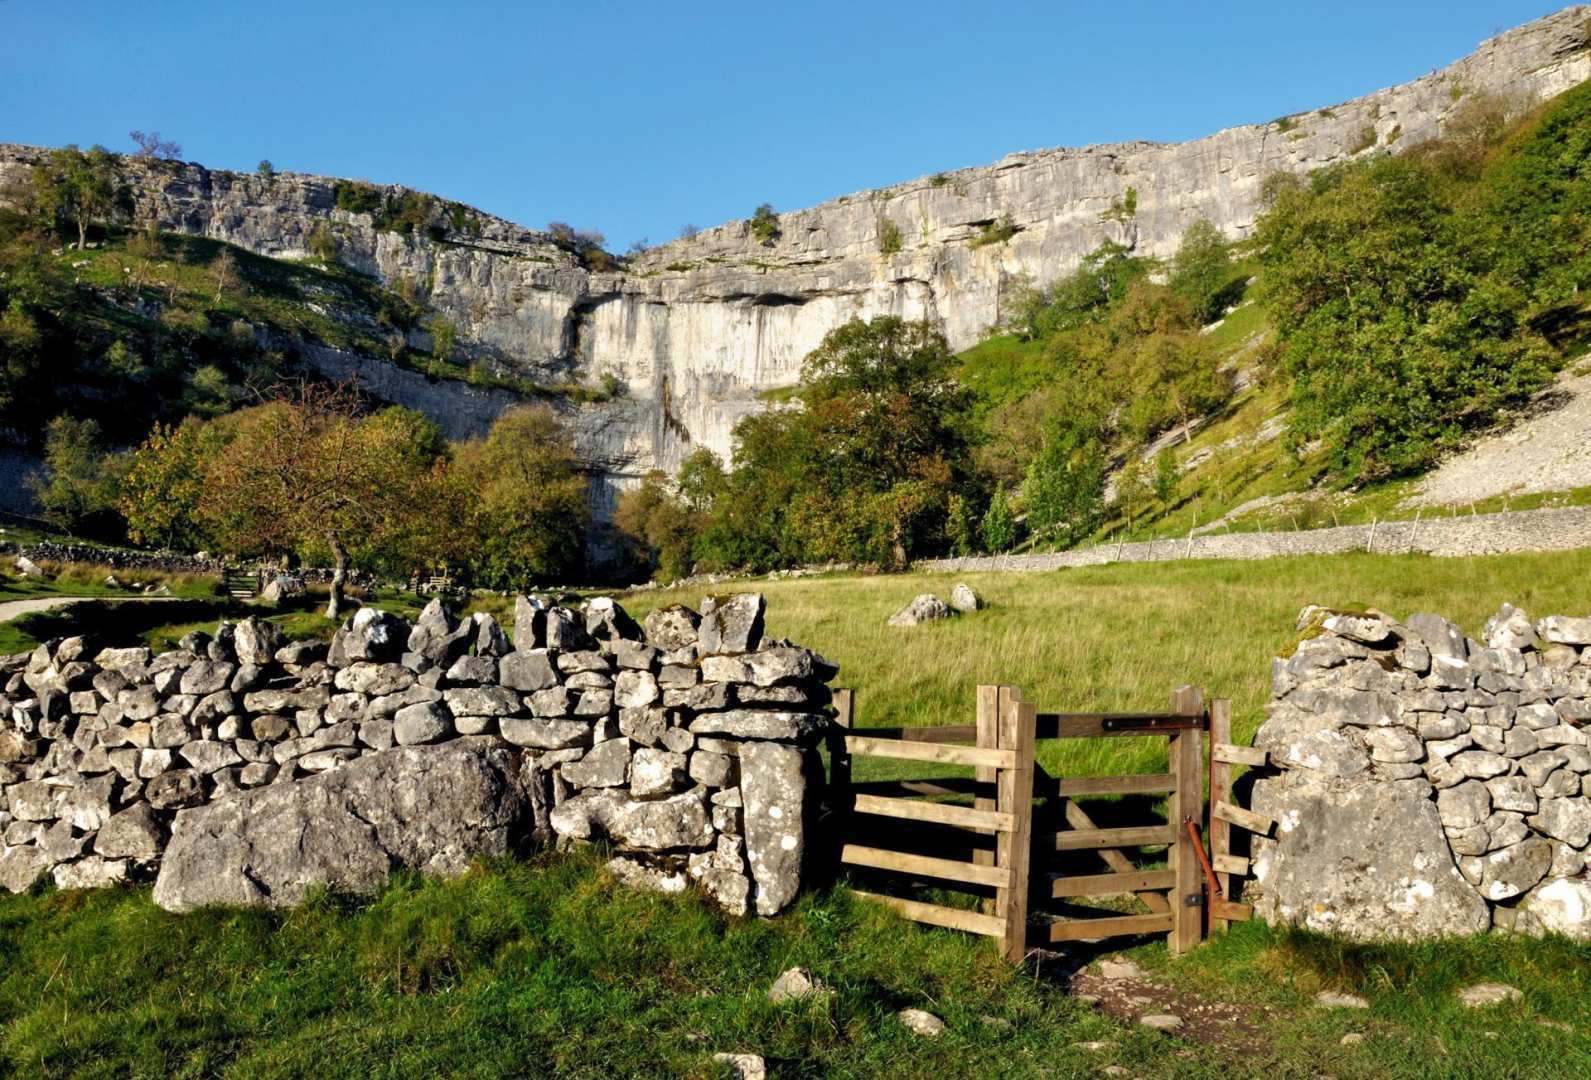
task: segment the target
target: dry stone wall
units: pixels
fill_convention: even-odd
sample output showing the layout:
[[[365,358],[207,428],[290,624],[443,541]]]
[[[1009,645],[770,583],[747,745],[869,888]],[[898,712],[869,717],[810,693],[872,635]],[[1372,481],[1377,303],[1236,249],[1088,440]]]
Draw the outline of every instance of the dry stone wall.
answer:
[[[1274,838],[1257,842],[1253,864],[1260,912],[1270,920],[1358,938],[1421,938],[1499,928],[1535,933],[1550,931],[1591,939],[1591,618],[1548,617],[1534,621],[1505,604],[1474,639],[1440,615],[1415,614],[1401,623],[1381,614],[1304,609],[1299,628],[1306,635],[1291,655],[1272,664],[1273,702],[1255,739],[1276,770],[1254,783],[1251,806],[1278,822]]]
[[[833,665],[805,648],[764,637],[761,595],[739,594],[653,612],[641,627],[610,599],[597,598],[577,612],[529,596],[517,599],[513,642],[490,614],[456,620],[438,599],[412,625],[376,608],[362,608],[328,642],[283,643],[274,625],[252,618],[186,637],[178,650],[154,655],[146,648],[100,648],[78,636],[0,660],[0,884],[19,892],[46,876],[62,887],[88,887],[156,877],[155,900],[174,911],[214,902],[290,905],[318,884],[362,893],[377,889],[395,866],[456,874],[475,857],[508,854],[532,844],[606,839],[618,850],[612,868],[626,880],[675,891],[695,882],[731,913],[774,914],[799,890],[808,819],[821,775],[813,747],[828,725]]]

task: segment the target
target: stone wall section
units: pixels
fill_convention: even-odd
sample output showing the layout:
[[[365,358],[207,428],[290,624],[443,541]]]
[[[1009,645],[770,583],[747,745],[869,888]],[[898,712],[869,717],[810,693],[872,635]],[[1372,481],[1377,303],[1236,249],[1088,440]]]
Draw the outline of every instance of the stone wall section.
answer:
[[[1278,822],[1274,838],[1258,842],[1253,861],[1260,913],[1270,920],[1358,938],[1419,938],[1500,928],[1534,933],[1553,931],[1591,940],[1591,620],[1550,615],[1534,622],[1523,612],[1504,604],[1475,640],[1438,614],[1415,614],[1400,623],[1377,612],[1355,613],[1306,608],[1298,625],[1304,636],[1290,656],[1273,661],[1273,700],[1254,743],[1268,752],[1273,771],[1254,783],[1252,807]]]
[[[529,845],[602,839],[619,849],[612,866],[622,878],[670,890],[696,882],[729,912],[774,914],[798,892],[818,769],[814,746],[829,723],[832,664],[806,649],[764,636],[764,599],[748,592],[653,612],[641,627],[610,599],[597,598],[577,612],[534,597],[517,598],[514,642],[487,613],[459,620],[437,599],[412,624],[374,607],[361,608],[328,642],[283,643],[275,626],[252,617],[184,638],[178,650],[154,655],[146,648],[101,648],[78,636],[0,660],[0,885],[21,892],[46,875],[62,888],[108,885],[158,876],[156,901],[179,911],[207,902],[293,903],[316,884],[361,891],[378,888],[390,866],[458,873],[474,855],[505,854]]]

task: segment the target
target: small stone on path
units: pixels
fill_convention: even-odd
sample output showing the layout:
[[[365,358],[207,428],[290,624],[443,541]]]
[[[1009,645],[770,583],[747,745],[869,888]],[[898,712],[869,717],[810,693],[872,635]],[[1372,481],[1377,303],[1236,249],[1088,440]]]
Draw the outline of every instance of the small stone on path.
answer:
[[[1171,1014],[1147,1014],[1139,1018],[1139,1024],[1157,1030],[1165,1032],[1173,1032],[1181,1028],[1183,1023],[1181,1017]]]
[[[1361,1044],[1365,1038],[1364,1033],[1351,1032],[1341,1036],[1340,1045],[1345,1046],[1352,1046]]]
[[[1508,1001],[1521,999],[1523,995],[1517,988],[1498,983],[1481,983],[1463,989],[1458,992],[1459,1001],[1468,1008],[1481,1008],[1499,1004]]]
[[[1090,1040],[1074,1044],[1075,1048],[1096,1052],[1101,1052],[1109,1049],[1111,1044],[1109,1042],[1100,1040]]]
[[[1100,962],[1100,973],[1103,978],[1115,980],[1120,979],[1134,979],[1141,978],[1143,973],[1140,967],[1132,960],[1107,958]]]
[[[901,1022],[918,1035],[930,1037],[939,1036],[944,1030],[945,1024],[940,1018],[924,1010],[913,1008],[899,1010],[897,1015]]]
[[[1315,996],[1317,1004],[1328,1007],[1339,1008],[1369,1009],[1369,1002],[1363,997],[1356,994],[1334,991],[1321,991]]]

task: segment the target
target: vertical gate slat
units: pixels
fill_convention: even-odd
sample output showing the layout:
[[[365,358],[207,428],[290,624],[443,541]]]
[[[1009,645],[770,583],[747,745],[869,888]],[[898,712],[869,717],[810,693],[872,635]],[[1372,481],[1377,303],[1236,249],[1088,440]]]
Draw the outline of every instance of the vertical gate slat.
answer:
[[[997,891],[997,911],[1005,920],[1005,930],[1002,943],[1007,959],[1020,964],[1026,955],[1027,917],[1031,848],[1032,794],[1036,708],[1020,700],[1020,691],[1014,687],[1001,687],[999,695],[999,748],[1016,751],[1016,768],[998,770],[997,789],[997,810],[1013,815],[1014,829],[998,834],[996,842],[996,865],[1009,871],[1010,887]]]
[[[1209,795],[1208,830],[1212,863],[1219,857],[1231,854],[1231,824],[1213,815],[1214,806],[1219,801],[1230,802],[1233,766],[1227,763],[1216,761],[1212,752],[1209,761]],[[1209,738],[1212,749],[1218,743],[1231,743],[1231,703],[1229,699],[1216,699],[1210,703],[1209,718]],[[1220,892],[1222,901],[1230,897],[1231,875],[1217,870],[1216,877]],[[1215,906],[1211,906],[1209,923],[1212,932],[1228,930],[1230,919],[1217,917]]]
[[[1170,770],[1176,778],[1176,787],[1169,798],[1167,818],[1177,831],[1177,840],[1170,852],[1171,869],[1176,873],[1176,887],[1169,897],[1173,922],[1169,946],[1173,954],[1187,953],[1202,939],[1204,911],[1194,900],[1201,899],[1201,867],[1184,824],[1187,819],[1202,824],[1203,806],[1201,776],[1203,760],[1203,730],[1195,728],[1181,731],[1171,738],[1169,750]],[[1172,693],[1171,712],[1181,715],[1203,714],[1203,694],[1196,686],[1182,686]]]

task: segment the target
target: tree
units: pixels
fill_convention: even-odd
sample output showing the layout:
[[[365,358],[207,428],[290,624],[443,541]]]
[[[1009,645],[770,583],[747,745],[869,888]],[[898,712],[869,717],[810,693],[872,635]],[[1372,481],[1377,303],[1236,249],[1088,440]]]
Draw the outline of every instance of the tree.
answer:
[[[485,438],[457,445],[449,472],[454,502],[463,509],[461,527],[454,532],[451,543],[437,544],[437,550],[449,551],[461,565],[467,565],[477,582],[499,588],[522,588],[537,580],[566,579],[582,567],[584,528],[589,516],[587,483],[570,437],[547,406],[526,406],[507,411],[495,421]]]
[[[1170,508],[1176,497],[1180,481],[1180,474],[1175,456],[1168,446],[1156,455],[1154,476],[1152,485],[1155,496],[1163,508]]]
[[[129,133],[129,137],[139,148],[134,156],[142,158],[181,159],[183,151],[181,145],[174,141],[163,139],[158,131],[145,132],[138,130],[134,130]]]
[[[30,478],[30,485],[47,521],[66,532],[77,532],[92,524],[106,525],[115,512],[118,463],[103,447],[100,426],[93,420],[60,415],[51,420],[46,430],[42,476]]]
[[[1024,493],[1029,527],[1034,534],[1071,547],[1094,530],[1102,516],[1106,461],[1103,443],[1102,417],[1086,412],[1069,412],[1056,415],[1046,428],[1041,449],[1028,468]]]
[[[118,508],[127,523],[129,536],[136,542],[193,551],[206,542],[205,528],[199,513],[200,498],[205,486],[204,467],[231,436],[226,428],[190,417],[177,427],[157,422],[148,437],[133,453],[119,492]]]
[[[753,236],[764,246],[770,246],[780,237],[780,228],[777,215],[770,204],[764,203],[757,207],[748,224]]]
[[[337,260],[339,246],[336,236],[325,222],[317,222],[306,239],[309,252],[326,264]]]
[[[690,508],[661,470],[654,470],[646,475],[639,486],[621,494],[612,523],[633,545],[657,580],[665,582],[674,581],[688,576],[692,571],[694,548],[704,522],[704,516]]]
[[[438,316],[433,318],[429,327],[432,338],[432,358],[434,370],[443,371],[451,360],[456,340],[457,330],[454,323],[444,317]]]
[[[233,436],[205,467],[200,512],[209,534],[221,545],[240,554],[329,551],[334,567],[326,616],[335,620],[341,613],[348,574],[356,558],[371,558],[389,547],[399,551],[429,507],[427,482],[443,446],[435,426],[417,414],[395,407],[361,418],[356,397],[345,388],[304,387],[296,396],[267,402],[227,417]]]
[[[1117,510],[1126,520],[1128,533],[1132,534],[1136,519],[1146,510],[1150,492],[1149,479],[1143,458],[1135,455],[1127,459],[1117,476],[1115,498]]]
[[[216,284],[214,303],[219,304],[226,292],[239,289],[242,285],[244,280],[239,262],[230,247],[223,247],[212,264],[212,274]]]
[[[271,181],[276,176],[276,170],[272,162],[267,159],[262,159],[257,166],[256,172],[259,177],[267,181]]]
[[[75,226],[78,233],[78,249],[85,249],[89,225],[110,218],[118,197],[118,172],[114,156],[101,147],[93,147],[86,153],[71,145],[53,151],[46,162],[35,167],[34,177],[37,196],[42,208],[50,220]]]
[[[1193,223],[1184,233],[1172,262],[1169,283],[1172,293],[1187,302],[1202,325],[1211,323],[1221,315],[1228,300],[1232,278],[1232,269],[1229,246],[1221,232],[1208,220],[1201,218]]]
[[[695,238],[701,231],[698,225],[687,223],[679,229],[679,238],[688,240]]]
[[[1017,522],[1011,510],[1009,498],[1002,484],[994,494],[982,519],[980,530],[985,549],[993,554],[1008,550],[1015,544],[1017,537]]]

